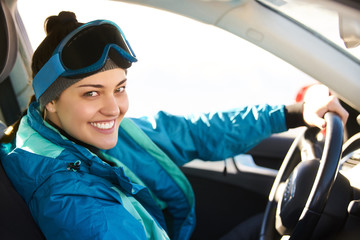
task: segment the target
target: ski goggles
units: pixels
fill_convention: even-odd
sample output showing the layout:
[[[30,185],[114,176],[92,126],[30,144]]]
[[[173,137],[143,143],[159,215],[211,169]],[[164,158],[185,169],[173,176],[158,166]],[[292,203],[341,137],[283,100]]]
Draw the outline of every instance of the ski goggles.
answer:
[[[38,102],[39,98],[50,86],[54,82],[60,77],[64,77],[87,76],[101,69],[105,64],[109,57],[116,63],[120,61],[124,62],[124,60],[129,63],[128,67],[137,60],[136,56],[131,48],[122,31],[115,23],[107,20],[96,20],[83,25],[74,30],[63,39],[54,51],[52,56],[49,60],[40,70],[33,79],[33,88]]]

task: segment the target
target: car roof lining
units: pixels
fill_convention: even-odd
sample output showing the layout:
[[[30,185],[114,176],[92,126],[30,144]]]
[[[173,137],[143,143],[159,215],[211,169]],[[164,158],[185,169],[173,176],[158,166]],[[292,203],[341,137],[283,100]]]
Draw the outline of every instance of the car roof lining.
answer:
[[[11,71],[15,63],[16,59],[18,46],[18,42],[15,25],[9,9],[4,0],[0,0],[0,54],[0,83],[7,78]]]

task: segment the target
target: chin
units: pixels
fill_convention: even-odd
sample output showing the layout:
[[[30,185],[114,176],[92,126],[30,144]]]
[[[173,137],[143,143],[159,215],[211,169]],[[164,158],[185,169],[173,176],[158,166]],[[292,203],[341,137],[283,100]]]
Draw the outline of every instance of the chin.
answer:
[[[118,139],[118,134],[110,134],[112,135],[102,136],[97,136],[92,138],[97,140],[96,141],[92,141],[91,145],[92,145],[99,149],[107,150],[112,148],[116,146]]]
[[[92,145],[99,149],[108,150],[116,146],[116,142],[106,143],[107,142],[104,142],[100,143],[94,143],[90,145]]]
[[[108,150],[113,148],[117,145],[115,144],[113,144],[111,145],[107,145],[103,147],[102,147],[99,149]]]
[[[118,141],[107,142],[103,141],[103,142],[96,144],[95,143],[95,147],[100,148],[98,149],[108,150],[115,147],[117,142]]]

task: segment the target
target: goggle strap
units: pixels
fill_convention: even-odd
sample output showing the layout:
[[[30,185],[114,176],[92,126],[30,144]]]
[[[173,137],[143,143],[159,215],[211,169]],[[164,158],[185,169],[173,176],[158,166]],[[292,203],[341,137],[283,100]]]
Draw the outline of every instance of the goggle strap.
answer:
[[[129,49],[133,58],[134,58],[133,62],[136,62],[137,61],[136,56],[129,43],[123,34],[123,37],[127,46]]]
[[[65,69],[63,68],[61,63],[59,54],[54,54],[49,60],[40,70],[36,75],[33,81],[32,85],[35,92],[35,97],[38,102],[39,98],[61,74],[65,72]]]

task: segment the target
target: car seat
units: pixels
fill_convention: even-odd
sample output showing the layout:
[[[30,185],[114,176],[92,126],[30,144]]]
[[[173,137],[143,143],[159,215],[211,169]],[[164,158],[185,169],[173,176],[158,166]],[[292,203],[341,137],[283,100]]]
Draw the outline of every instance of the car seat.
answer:
[[[35,240],[46,239],[33,219],[28,207],[20,195],[16,191],[13,186],[6,174],[0,161],[0,239],[7,240]],[[0,153],[0,160],[2,157]]]
[[[5,240],[34,240],[45,239],[42,233],[32,217],[27,205],[20,195],[16,191],[6,174],[1,163],[2,159],[6,153],[0,144],[0,239]],[[15,63],[17,52],[17,41],[15,25],[10,12],[4,0],[0,0],[0,83],[7,78]],[[3,135],[6,128],[5,124],[0,121],[0,140]]]

